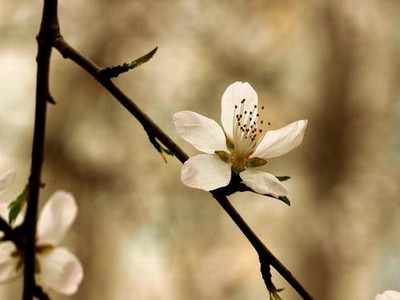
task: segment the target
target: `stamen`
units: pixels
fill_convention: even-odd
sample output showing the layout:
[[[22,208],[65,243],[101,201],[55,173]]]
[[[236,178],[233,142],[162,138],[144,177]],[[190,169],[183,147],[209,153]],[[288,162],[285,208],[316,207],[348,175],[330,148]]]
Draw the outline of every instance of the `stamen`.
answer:
[[[246,101],[245,97],[240,101],[240,105],[234,105],[233,124],[233,138],[234,150],[235,160],[238,162],[243,161],[249,158],[254,151],[264,134],[263,130],[260,128],[264,122],[263,120],[260,120],[260,115],[257,110],[259,106],[255,105],[249,110],[244,110],[249,107],[245,107]],[[261,106],[261,110],[263,110],[265,106]]]

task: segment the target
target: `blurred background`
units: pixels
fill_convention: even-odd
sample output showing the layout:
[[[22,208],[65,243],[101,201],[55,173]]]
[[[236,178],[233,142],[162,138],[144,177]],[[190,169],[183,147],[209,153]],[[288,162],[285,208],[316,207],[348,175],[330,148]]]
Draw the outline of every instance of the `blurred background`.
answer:
[[[172,114],[181,110],[193,110],[219,121],[220,115],[220,99],[226,87],[234,81],[248,81],[256,90],[274,130],[300,118],[309,120],[303,145],[287,155],[268,161],[269,171],[276,175],[289,175],[291,208],[273,199],[249,193],[234,194],[230,200],[258,235],[316,299],[374,299],[376,294],[387,289],[400,290],[400,202],[399,198],[400,152],[400,6],[398,0],[307,0],[303,1],[283,0],[219,1],[205,0],[148,1],[60,0],[59,19],[63,36],[73,46],[102,67],[119,64],[141,56],[157,46],[159,50],[151,61],[131,72],[120,76],[114,81],[190,155],[198,153],[190,145],[178,138],[172,124]],[[78,218],[63,243],[77,255],[84,265],[85,277],[77,293],[69,298],[52,292],[51,299],[132,299],[143,300],[164,299],[269,299],[259,271],[258,257],[245,238],[209,193],[184,187],[180,181],[180,163],[172,157],[165,163],[150,143],[141,125],[88,74],[54,50],[51,69],[51,92],[58,104],[48,109],[47,140],[43,179],[46,185],[41,194],[41,206],[56,189],[64,189],[75,194],[79,207]],[[34,116],[36,36],[40,24],[42,1],[19,1],[3,0],[0,5],[0,174],[13,167],[17,172],[17,179],[12,188],[1,198],[14,198],[23,189],[29,175]],[[0,299],[21,299],[22,279],[0,287]],[[279,275],[273,272],[275,286],[285,288],[281,295],[283,299],[301,299]]]

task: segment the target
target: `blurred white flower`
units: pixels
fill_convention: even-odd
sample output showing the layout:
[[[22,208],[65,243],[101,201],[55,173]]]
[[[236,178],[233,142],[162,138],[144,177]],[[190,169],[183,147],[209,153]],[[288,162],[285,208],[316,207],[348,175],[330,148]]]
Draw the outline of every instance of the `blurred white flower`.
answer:
[[[375,300],[400,300],[400,292],[392,290],[388,290],[382,293],[383,294],[378,294],[375,298]]]
[[[75,219],[78,209],[72,194],[62,191],[56,191],[45,204],[39,216],[37,227],[36,256],[37,263],[36,278],[39,284],[45,289],[52,289],[60,293],[68,295],[73,294],[77,291],[79,285],[83,278],[83,269],[81,264],[77,257],[64,247],[57,247],[57,246]],[[6,282],[15,278],[22,273],[23,259],[23,254],[21,249],[17,249],[14,243],[10,241],[5,241],[0,243],[0,283]]]
[[[14,170],[10,170],[0,176],[0,195],[4,193],[12,184],[14,181],[16,173]]]
[[[221,119],[222,127],[215,121],[197,113],[189,111],[176,112],[173,117],[174,124],[179,136],[191,144],[198,150],[205,153],[192,157],[185,162],[182,168],[181,175],[182,182],[189,187],[202,189],[208,191],[227,186],[231,179],[232,170],[239,175],[244,184],[256,192],[262,194],[270,194],[274,196],[285,196],[289,189],[274,176],[256,168],[265,165],[268,159],[283,155],[301,144],[307,124],[307,120],[299,120],[277,130],[265,130],[266,126],[259,114],[259,108],[263,111],[264,107],[258,108],[258,95],[249,83],[235,82],[228,87],[222,96],[221,107]]]

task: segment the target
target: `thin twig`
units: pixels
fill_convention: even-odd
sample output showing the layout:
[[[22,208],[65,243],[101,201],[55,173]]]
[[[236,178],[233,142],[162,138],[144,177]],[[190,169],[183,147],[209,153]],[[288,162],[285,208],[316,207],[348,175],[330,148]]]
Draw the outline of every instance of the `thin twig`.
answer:
[[[61,53],[64,58],[70,59],[79,65],[104,86],[142,125],[147,133],[151,133],[172,153],[183,163],[189,158],[187,154],[155,123],[126,95],[109,79],[98,75],[102,69],[89,59],[81,54],[67,43],[60,35],[54,43],[54,47]],[[313,299],[298,281],[289,271],[269,250],[259,239],[228,200],[225,192],[221,189],[210,192],[213,196],[228,214],[240,229],[254,247],[260,257],[260,262],[263,263],[267,262],[277,270],[298,293],[305,299]]]
[[[154,122],[126,95],[109,79],[98,75],[103,70],[88,58],[82,55],[66,42],[61,35],[55,40],[54,46],[62,55],[65,58],[70,59],[80,66],[97,80],[142,124],[148,134],[151,133],[176,156],[183,164],[189,157],[186,153],[181,150],[178,146],[168,135],[164,133],[158,125]]]
[[[241,216],[228,200],[226,196],[218,190],[211,192],[214,197],[229,215],[242,232],[253,246],[259,256],[259,258],[261,265],[261,270],[263,270],[269,265],[273,266],[276,270],[293,288],[301,296],[305,299],[312,299],[311,295],[309,294],[294,276],[274,255],[263,243],[243,219]],[[267,282],[265,276],[263,271],[263,278],[267,286],[269,286],[269,282]]]

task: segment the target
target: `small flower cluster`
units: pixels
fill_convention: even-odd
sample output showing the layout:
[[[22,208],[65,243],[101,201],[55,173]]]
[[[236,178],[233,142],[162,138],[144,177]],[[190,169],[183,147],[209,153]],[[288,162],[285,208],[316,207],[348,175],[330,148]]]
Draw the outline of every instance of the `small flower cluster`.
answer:
[[[74,294],[83,278],[83,268],[78,258],[66,248],[57,246],[75,219],[78,209],[76,203],[72,194],[62,191],[56,191],[45,204],[40,214],[37,225],[36,249],[35,256],[37,262],[36,273],[36,279],[39,285],[47,290],[54,290],[60,293],[68,295]],[[0,243],[0,283],[4,283],[14,279],[22,275],[23,271],[23,264],[24,248],[17,248],[13,241],[3,240]],[[0,176],[0,195],[4,193],[12,184],[15,177],[15,172],[11,170]],[[8,220],[8,213],[9,203],[1,201],[0,204],[0,215],[4,220]],[[18,219],[14,222],[12,226],[17,226],[22,222],[21,213]]]

